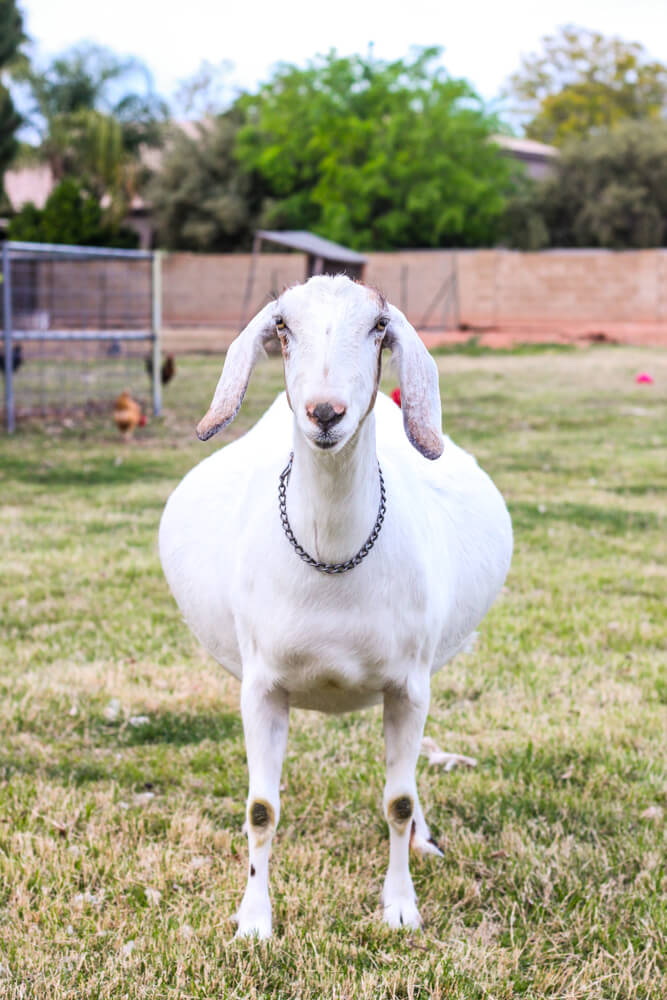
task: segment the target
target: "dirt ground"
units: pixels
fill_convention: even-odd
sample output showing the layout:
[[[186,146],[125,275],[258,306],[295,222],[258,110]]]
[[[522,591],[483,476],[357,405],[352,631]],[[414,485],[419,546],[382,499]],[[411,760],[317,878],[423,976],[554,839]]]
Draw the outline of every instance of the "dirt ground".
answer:
[[[431,329],[418,331],[428,348],[467,342],[473,338],[482,346],[502,349],[522,343],[571,343],[585,345],[592,343],[621,344],[667,347],[667,323],[564,323],[559,324],[517,323],[500,327],[469,327],[459,330]],[[239,331],[237,326],[227,324],[218,326],[165,327],[162,332],[163,350],[178,355],[196,353],[213,354],[225,351]]]
[[[420,331],[421,336],[428,348],[467,342],[473,337],[482,346],[501,349],[511,347],[521,343],[564,343],[585,345],[590,343],[627,344],[637,346],[667,346],[667,323],[600,323],[571,323],[558,324],[520,323],[498,327],[470,327],[459,330],[438,330]]]

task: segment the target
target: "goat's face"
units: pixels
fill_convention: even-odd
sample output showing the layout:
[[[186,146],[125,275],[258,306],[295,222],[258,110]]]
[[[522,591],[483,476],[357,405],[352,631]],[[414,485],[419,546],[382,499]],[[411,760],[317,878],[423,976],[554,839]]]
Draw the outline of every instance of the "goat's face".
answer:
[[[409,440],[426,458],[435,459],[442,453],[441,418],[437,367],[405,317],[376,291],[341,275],[312,277],[306,284],[287,289],[278,300],[265,306],[231,345],[210,409],[196,430],[203,441],[232,421],[240,407],[254,363],[268,340],[277,336],[281,342],[285,367],[286,389],[298,428],[313,449],[335,453],[345,447],[373,406],[379,383],[381,349],[386,346],[395,354],[398,364],[404,425]]]
[[[386,304],[378,293],[343,276],[334,278],[318,277],[285,292],[275,304],[274,320],[283,353],[287,394],[299,430],[314,449],[336,452],[343,448],[372,408],[379,383],[382,342],[389,322]]]

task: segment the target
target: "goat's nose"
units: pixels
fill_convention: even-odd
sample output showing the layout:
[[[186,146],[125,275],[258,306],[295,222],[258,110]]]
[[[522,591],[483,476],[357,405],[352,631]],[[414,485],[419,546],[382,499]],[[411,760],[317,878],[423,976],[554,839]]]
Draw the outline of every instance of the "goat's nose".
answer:
[[[346,408],[343,404],[337,401],[328,401],[324,402],[315,402],[306,404],[306,412],[309,419],[323,430],[327,431],[341,420],[345,414]]]

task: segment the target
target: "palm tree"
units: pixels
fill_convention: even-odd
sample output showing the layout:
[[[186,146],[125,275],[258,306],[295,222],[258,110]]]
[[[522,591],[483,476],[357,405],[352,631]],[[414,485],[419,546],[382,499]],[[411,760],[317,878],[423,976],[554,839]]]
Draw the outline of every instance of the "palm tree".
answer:
[[[48,163],[57,182],[66,176],[75,176],[89,192],[99,199],[107,195],[114,215],[122,215],[136,187],[138,155],[142,145],[160,144],[162,126],[167,118],[167,105],[153,92],[149,70],[134,57],[121,58],[107,48],[90,43],[82,43],[57,56],[42,72],[27,63],[12,75],[27,90],[25,118],[39,136],[39,156]],[[138,85],[138,89],[128,91],[128,85]]]

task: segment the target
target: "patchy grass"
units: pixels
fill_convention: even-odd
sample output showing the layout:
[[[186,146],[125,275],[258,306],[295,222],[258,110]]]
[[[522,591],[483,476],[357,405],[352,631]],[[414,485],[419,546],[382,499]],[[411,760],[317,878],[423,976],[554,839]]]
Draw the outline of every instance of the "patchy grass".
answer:
[[[561,352],[569,352],[578,350],[577,345],[570,343],[533,341],[515,343],[510,346],[500,347],[490,346],[481,342],[479,335],[473,335],[463,341],[441,344],[432,349],[433,355],[465,355],[474,357],[511,355],[515,356]]]
[[[478,769],[443,773],[420,761],[419,784],[433,829],[445,846],[445,858],[412,861],[425,927],[421,934],[390,933],[379,922],[379,896],[389,849],[381,808],[384,763],[378,711],[331,718],[294,711],[284,777],[283,812],[271,870],[276,935],[270,944],[234,943],[231,916],[242,895],[246,864],[242,822],[247,779],[236,684],[206,657],[180,620],[160,572],[155,533],[163,503],[182,474],[220,443],[198,444],[192,430],[207,404],[219,371],[213,359],[183,359],[165,393],[166,413],[124,447],[110,421],[71,427],[35,424],[2,441],[0,692],[0,998],[322,998],[572,998],[624,1000],[665,996],[664,745],[665,722],[664,585],[665,394],[667,354],[597,347],[575,352],[439,357],[446,429],[477,456],[507,496],[516,529],[516,554],[505,591],[482,627],[479,645],[436,675],[427,732],[443,747],[478,757]],[[260,366],[231,437],[252,424],[282,383],[279,361]],[[634,373],[650,368],[656,385],[635,386]]]

